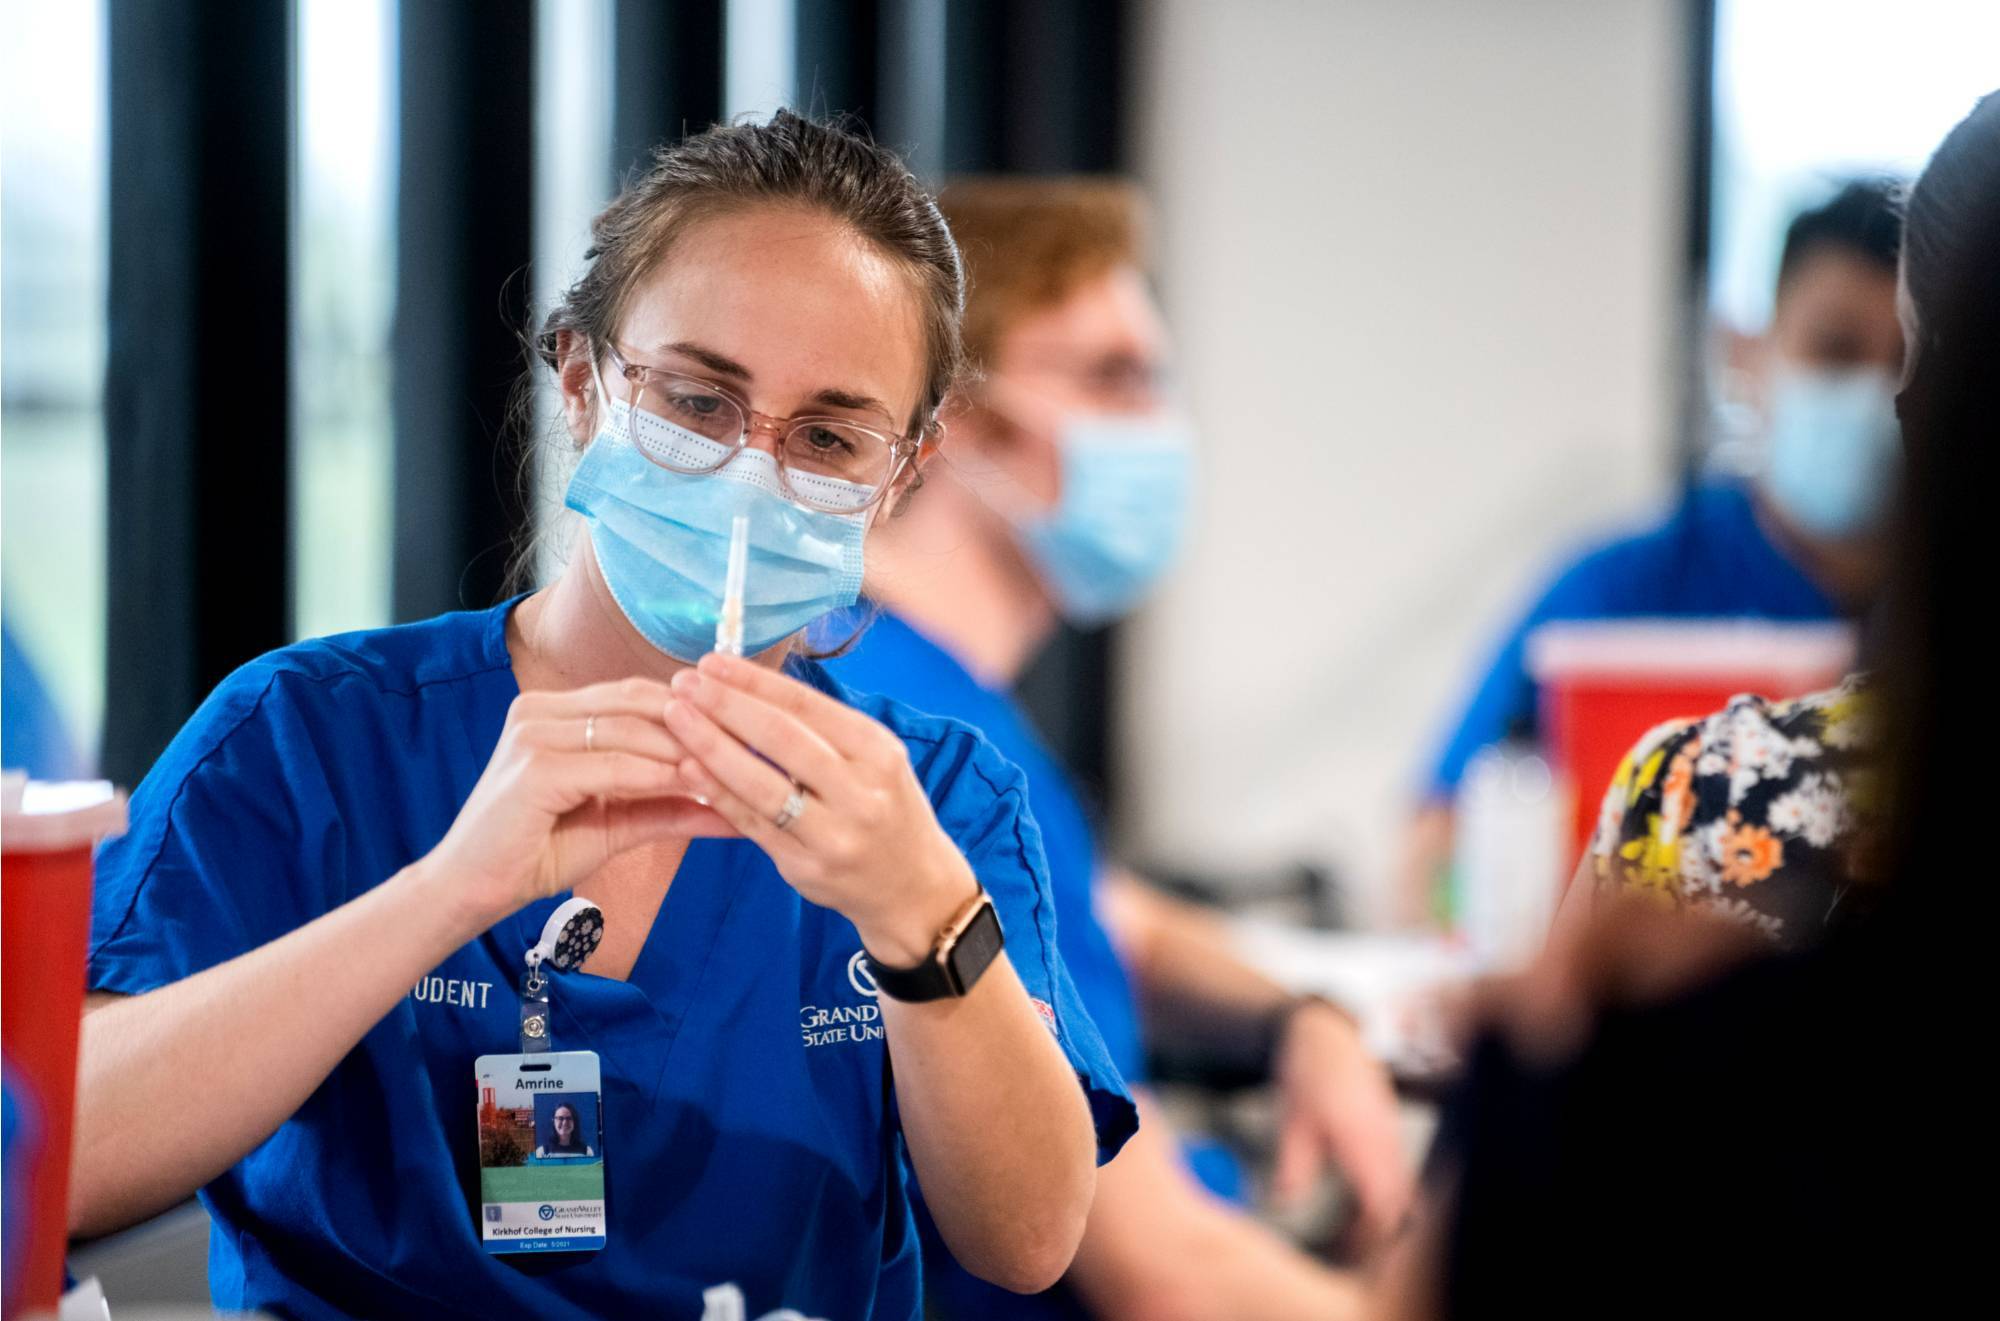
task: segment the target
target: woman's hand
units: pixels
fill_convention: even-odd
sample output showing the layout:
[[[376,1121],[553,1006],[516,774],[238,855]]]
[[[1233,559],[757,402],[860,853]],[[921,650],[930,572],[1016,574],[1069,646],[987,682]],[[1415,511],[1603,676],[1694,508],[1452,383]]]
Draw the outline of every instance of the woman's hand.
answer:
[[[910,966],[928,954],[941,928],[978,889],[971,867],[936,819],[900,738],[866,716],[796,680],[744,660],[710,654],[696,670],[675,676],[666,725],[687,752],[681,775],[737,832],[759,845],[800,895],[849,919],[871,955],[893,966]],[[966,995],[922,1003],[879,999],[902,1131],[940,1232],[957,1259],[976,1275],[1019,1293],[1045,1290],[1068,1268],[1081,1238],[1095,1188],[1092,1117],[1075,1073],[1003,952]],[[783,828],[776,824],[798,793],[804,804]]]
[[[1412,1168],[1403,1150],[1398,1106],[1386,1069],[1368,1052],[1355,1023],[1329,1005],[1307,1001],[1288,1014],[1273,1066],[1280,1106],[1273,1189],[1282,1201],[1297,1201],[1310,1191],[1329,1162],[1344,1172],[1358,1205],[1362,1241],[1366,1247],[1385,1242],[1407,1212],[1413,1189]]]
[[[697,669],[674,676],[666,726],[686,752],[679,774],[688,791],[701,794],[736,832],[758,844],[800,895],[853,921],[870,955],[892,966],[909,966],[928,954],[937,934],[978,887],[970,866],[938,823],[901,739],[871,718],[785,675],[736,658],[711,653]],[[804,808],[782,828],[776,824],[796,788],[804,794]]]
[[[678,768],[685,751],[662,722],[671,694],[664,683],[634,678],[561,692],[525,692],[515,699],[492,757],[449,831],[419,866],[446,877],[481,910],[488,926],[536,899],[567,890],[618,854],[653,839],[734,833],[719,817],[695,801]]]

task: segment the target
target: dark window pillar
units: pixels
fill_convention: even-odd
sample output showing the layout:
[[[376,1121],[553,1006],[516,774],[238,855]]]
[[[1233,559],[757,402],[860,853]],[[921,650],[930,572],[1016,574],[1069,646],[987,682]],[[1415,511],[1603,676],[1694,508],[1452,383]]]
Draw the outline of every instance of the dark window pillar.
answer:
[[[655,148],[711,126],[722,114],[723,36],[723,0],[616,0],[614,22],[615,58],[614,62],[613,175],[622,184],[631,171],[642,169]]]
[[[109,334],[105,400],[109,582],[104,773],[122,783],[135,783],[202,698],[233,668],[289,638],[289,158],[293,124],[291,3],[243,5],[230,0],[113,0],[108,9],[109,131]]]
[[[918,177],[934,187],[944,171],[946,141],[947,15],[944,0],[881,0],[878,84],[874,126],[878,139],[903,153]]]
[[[796,105],[808,113],[824,117],[848,115],[872,131],[877,125],[880,105],[881,0],[798,0],[796,11]]]
[[[1686,479],[1693,480],[1711,438],[1711,412],[1705,372],[1708,345],[1714,330],[1709,314],[1709,273],[1712,246],[1715,113],[1716,0],[1685,0],[1685,82],[1689,105],[1682,311],[1683,320],[1676,373],[1681,385],[1680,428],[1675,465]]]
[[[1125,166],[1124,117],[1128,26],[1123,0],[950,0],[946,10],[947,79],[946,167],[953,173],[992,172],[1061,173],[1117,171]]]
[[[525,363],[519,337],[526,325],[532,213],[534,7],[530,0],[411,0],[400,6],[400,158],[393,400],[396,433],[394,611],[403,620],[495,603],[527,516],[520,430],[509,424],[509,403]]]

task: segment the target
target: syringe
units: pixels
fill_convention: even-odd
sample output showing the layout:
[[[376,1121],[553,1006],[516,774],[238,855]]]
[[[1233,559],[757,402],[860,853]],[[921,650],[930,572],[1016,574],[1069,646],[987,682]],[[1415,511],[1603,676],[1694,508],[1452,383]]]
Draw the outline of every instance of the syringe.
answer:
[[[741,658],[744,648],[744,599],[749,532],[747,515],[738,514],[732,520],[723,600],[715,634],[714,651]]]

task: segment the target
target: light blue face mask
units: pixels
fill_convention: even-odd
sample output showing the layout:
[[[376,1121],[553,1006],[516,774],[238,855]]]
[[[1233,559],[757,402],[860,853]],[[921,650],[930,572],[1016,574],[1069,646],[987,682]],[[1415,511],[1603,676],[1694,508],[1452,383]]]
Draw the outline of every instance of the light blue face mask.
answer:
[[[744,605],[743,642],[746,656],[767,650],[831,611],[854,605],[862,583],[866,512],[842,516],[806,509],[784,498],[774,458],[747,447],[717,471],[695,476],[671,471],[646,458],[629,438],[626,402],[605,403],[600,390],[602,425],[568,485],[565,504],[586,517],[597,562],[611,594],[632,626],[661,652],[691,663],[712,649],[722,602],[733,518],[748,515],[749,546]],[[727,448],[642,411],[638,414],[637,445],[685,467],[715,462]],[[797,476],[851,493],[858,488],[829,479]]]
[[[1189,423],[1171,416],[1135,418],[1093,414],[1070,416],[1060,429],[1061,493],[1058,505],[1047,513],[1013,518],[1017,536],[1067,620],[1086,625],[1108,621],[1130,610],[1173,563],[1183,540],[1189,517],[1193,478],[1193,432]]]
[[[1792,372],[1779,375],[1774,385],[1762,488],[1781,513],[1809,535],[1835,540],[1864,536],[1878,528],[1893,491],[1900,458],[1900,428],[1895,412],[1895,381],[1872,369],[1844,372]]]

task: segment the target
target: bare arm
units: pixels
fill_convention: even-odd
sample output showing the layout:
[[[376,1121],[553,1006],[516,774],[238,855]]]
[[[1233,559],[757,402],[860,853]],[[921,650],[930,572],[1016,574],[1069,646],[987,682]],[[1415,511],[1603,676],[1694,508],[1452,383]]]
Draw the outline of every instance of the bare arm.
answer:
[[[1295,998],[1286,989],[1241,961],[1233,952],[1226,927],[1208,911],[1165,894],[1122,868],[1110,866],[1100,876],[1099,909],[1126,961],[1149,1018],[1170,1024],[1176,1038],[1209,1055],[1246,1067],[1261,1067],[1269,1053],[1268,1028]]]
[[[1398,1107],[1387,1071],[1370,1055],[1353,1020],[1325,1005],[1309,1003],[1295,1008],[1292,994],[1236,956],[1225,927],[1210,913],[1165,895],[1129,873],[1113,869],[1106,874],[1102,888],[1106,921],[1126,952],[1148,1017],[1168,1023],[1178,1039],[1197,1041],[1217,1055],[1252,1068],[1268,1062],[1279,1100],[1279,1127],[1274,1174],[1275,1191],[1281,1199],[1296,1200],[1308,1195],[1328,1163],[1339,1166],[1354,1189],[1364,1242],[1379,1242],[1405,1214],[1413,1175],[1402,1145]]]
[[[229,1168],[288,1119],[373,1025],[450,952],[536,897],[568,888],[612,855],[651,839],[724,827],[713,815],[682,797],[671,759],[680,753],[660,722],[665,686],[638,680],[517,699],[492,760],[445,839],[423,859],[348,903],[233,959],[141,996],[92,996],[80,1039],[71,1229],[86,1234],[106,1233],[172,1204]],[[597,714],[595,753],[582,752],[584,720]]]
[[[1439,929],[1444,910],[1444,891],[1455,845],[1455,809],[1447,799],[1426,801],[1415,809],[1407,826],[1396,879],[1394,920],[1399,926],[1419,930]]]
[[[965,998],[917,1005],[881,999],[902,1124],[926,1199],[941,1233],[964,1265],[983,1278],[1019,1292],[1035,1292],[1056,1283],[1078,1247],[1096,1184],[1095,1143],[1087,1104],[1074,1074],[1003,954]]]
[[[1556,943],[1577,936],[1588,923],[1596,905],[1596,896],[1599,874],[1593,854],[1587,849],[1579,859],[1576,868],[1559,901],[1556,913],[1552,920],[1547,943]]]
[[[490,923],[444,879],[413,866],[365,895],[269,944],[174,984],[134,997],[96,995],[87,1002],[80,1046],[71,1221],[72,1232],[95,1235],[132,1223],[177,1202],[233,1165],[286,1121],[364,1035],[428,971]]]
[[[1355,1278],[1322,1265],[1255,1221],[1215,1200],[1196,1184],[1178,1160],[1173,1130],[1143,1096],[1141,1129],[1100,1173],[1097,1201],[1069,1280],[1095,1315],[1145,1321],[1223,1321],[1243,1317],[1329,1321],[1360,1315],[1361,1290]]]
[[[938,821],[901,739],[866,716],[791,678],[742,660],[712,654],[675,680],[667,727],[689,750],[683,773],[737,831],[760,846],[799,894],[850,919],[871,956],[893,966],[909,966],[929,953],[935,936],[974,893],[978,884],[970,865]],[[938,1229],[961,1263],[991,1282],[1022,1292],[1044,1289],[1066,1270],[1083,1232],[1095,1185],[1095,1140],[1083,1090],[1008,961],[1001,958],[963,999],[917,1005],[880,1000],[904,1131]],[[796,817],[785,811],[795,790],[807,805]]]

